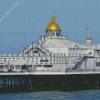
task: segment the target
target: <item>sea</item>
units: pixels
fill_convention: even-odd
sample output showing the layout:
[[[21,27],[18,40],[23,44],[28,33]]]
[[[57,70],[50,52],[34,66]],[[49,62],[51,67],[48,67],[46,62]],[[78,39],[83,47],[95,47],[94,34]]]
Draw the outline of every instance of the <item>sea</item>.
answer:
[[[100,100],[100,90],[83,90],[81,91],[72,91],[68,92],[54,91],[48,91],[34,92],[27,92],[13,93],[1,93],[0,96],[0,100]]]

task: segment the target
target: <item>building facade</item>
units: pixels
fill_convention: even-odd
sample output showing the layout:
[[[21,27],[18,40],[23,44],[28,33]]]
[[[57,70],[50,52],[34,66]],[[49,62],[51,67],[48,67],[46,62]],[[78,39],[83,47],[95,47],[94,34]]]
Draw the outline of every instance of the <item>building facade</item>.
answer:
[[[93,71],[98,72],[100,68],[100,44],[96,45],[92,43],[92,38],[89,34],[86,38],[86,44],[84,45],[82,45],[78,43],[73,42],[69,40],[68,40],[67,36],[63,36],[61,33],[61,29],[60,25],[56,22],[56,18],[54,17],[52,17],[51,21],[47,26],[46,31],[45,29],[46,34],[43,36],[36,42],[31,43],[30,45],[25,48],[24,49],[21,53],[15,54],[0,54],[0,72],[5,73],[18,73],[16,72],[21,73],[21,72],[28,73],[33,73],[50,74],[55,73],[59,74],[61,73],[66,74],[68,73],[73,74],[73,72],[76,72],[76,74],[81,71],[85,72],[84,73],[88,71],[92,73]]]

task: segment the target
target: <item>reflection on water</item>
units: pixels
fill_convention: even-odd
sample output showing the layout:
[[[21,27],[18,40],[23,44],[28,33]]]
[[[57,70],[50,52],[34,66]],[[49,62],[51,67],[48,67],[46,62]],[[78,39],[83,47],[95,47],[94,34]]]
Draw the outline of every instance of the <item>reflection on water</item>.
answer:
[[[50,92],[44,91],[46,92],[38,92],[24,93],[6,93],[0,94],[0,100],[100,100],[100,90],[88,90],[84,91],[81,91],[67,92],[51,91]]]

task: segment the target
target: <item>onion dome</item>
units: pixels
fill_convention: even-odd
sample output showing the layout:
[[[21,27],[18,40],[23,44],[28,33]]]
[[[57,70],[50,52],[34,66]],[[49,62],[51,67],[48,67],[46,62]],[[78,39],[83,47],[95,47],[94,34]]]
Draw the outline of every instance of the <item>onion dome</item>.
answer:
[[[59,25],[56,21],[56,17],[52,17],[51,21],[47,26],[46,31],[60,31],[61,30]]]
[[[89,35],[87,35],[86,40],[92,40],[92,37]]]

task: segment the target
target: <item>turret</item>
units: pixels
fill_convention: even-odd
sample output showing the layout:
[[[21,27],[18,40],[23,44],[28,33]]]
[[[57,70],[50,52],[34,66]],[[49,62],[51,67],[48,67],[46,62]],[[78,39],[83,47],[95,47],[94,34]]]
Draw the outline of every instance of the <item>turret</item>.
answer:
[[[89,35],[87,35],[86,40],[86,45],[91,46],[92,44],[92,37]]]

